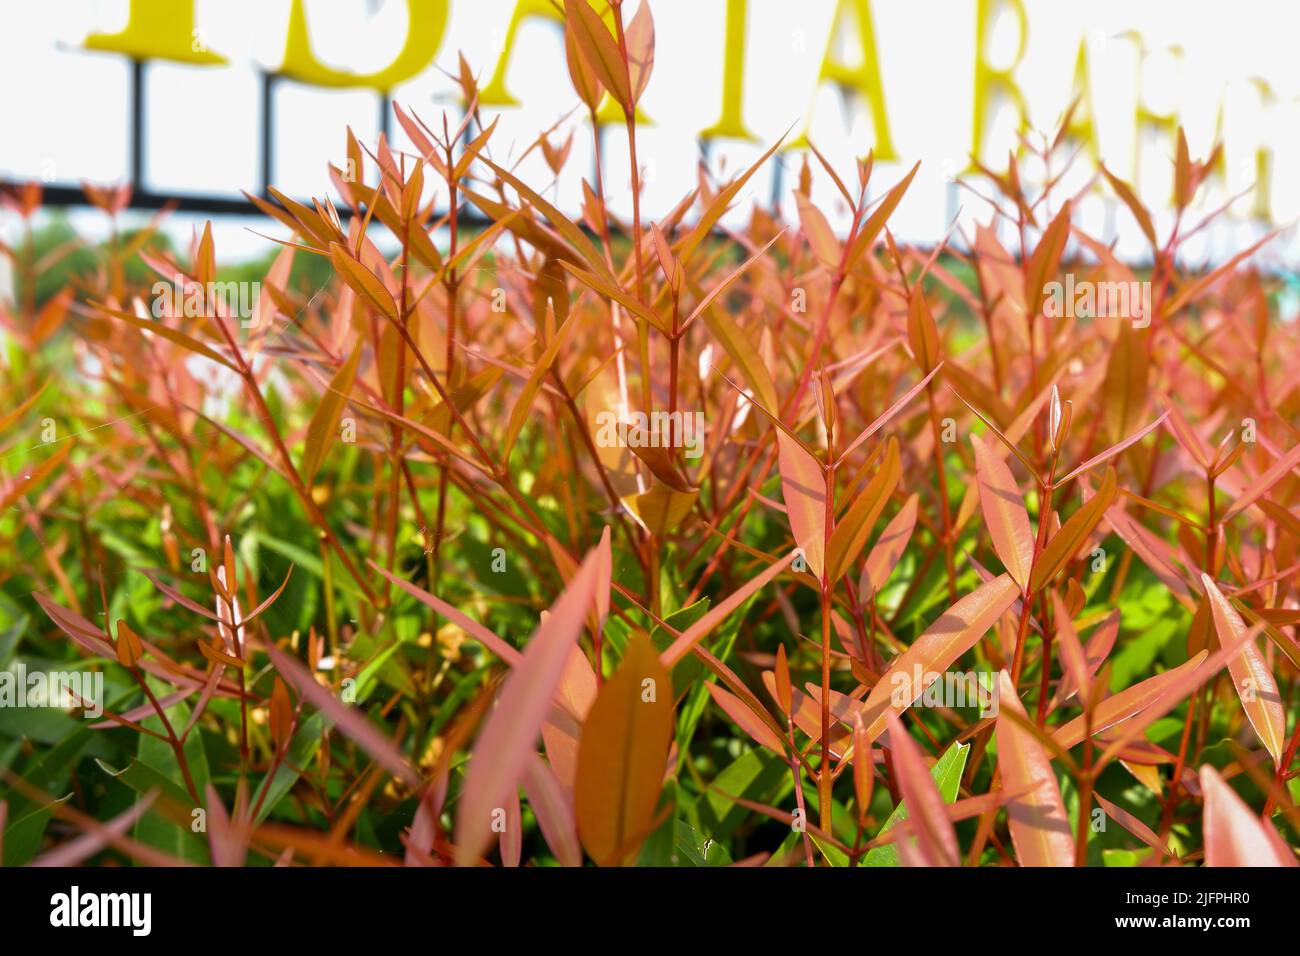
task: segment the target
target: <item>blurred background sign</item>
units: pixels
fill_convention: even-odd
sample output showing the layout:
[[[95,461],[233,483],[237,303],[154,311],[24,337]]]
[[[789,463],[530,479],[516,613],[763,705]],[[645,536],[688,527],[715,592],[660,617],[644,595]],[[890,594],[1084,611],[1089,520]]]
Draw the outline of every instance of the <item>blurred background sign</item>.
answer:
[[[1224,146],[1202,201],[1206,212],[1237,196],[1230,216],[1194,238],[1188,254],[1216,260],[1300,213],[1299,180],[1276,175],[1300,160],[1300,81],[1288,46],[1300,25],[1300,6],[1259,0],[1224,5],[1178,0],[1068,4],[1045,0],[653,0],[657,60],[642,106],[638,153],[645,170],[644,210],[665,211],[695,186],[701,160],[715,176],[737,172],[788,131],[784,160],[755,181],[734,216],[780,192],[774,178],[797,176],[808,141],[846,170],[854,157],[875,151],[879,182],[888,185],[919,159],[922,169],[896,219],[900,238],[922,243],[940,241],[955,220],[988,222],[990,193],[976,163],[1002,173],[1022,136],[1055,131],[1069,114],[1054,168],[1021,167],[1026,183],[1059,176],[1082,190],[1104,165],[1136,188],[1167,230],[1176,128],[1184,126],[1193,158],[1206,157],[1217,140]],[[176,201],[193,216],[248,214],[242,191],[264,192],[268,183],[297,197],[330,193],[327,163],[342,165],[346,127],[371,145],[382,131],[399,148],[409,146],[388,105],[394,99],[430,122],[445,109],[459,119],[458,61],[462,54],[478,80],[485,123],[500,115],[495,158],[520,162],[520,173],[565,209],[576,210],[594,165],[590,130],[567,75],[560,12],[551,0],[69,0],[14,9],[1,39],[0,180],[40,179],[54,202],[79,203],[81,182],[132,182],[138,208]],[[1080,205],[1081,225],[1117,241],[1119,254],[1141,259],[1146,243],[1125,210],[1099,192]],[[601,111],[607,189],[614,211],[628,209],[627,147],[617,106]],[[557,177],[534,144],[538,131],[551,128],[550,145],[562,148],[572,133],[568,164]],[[638,0],[626,0],[624,15],[630,21]]]

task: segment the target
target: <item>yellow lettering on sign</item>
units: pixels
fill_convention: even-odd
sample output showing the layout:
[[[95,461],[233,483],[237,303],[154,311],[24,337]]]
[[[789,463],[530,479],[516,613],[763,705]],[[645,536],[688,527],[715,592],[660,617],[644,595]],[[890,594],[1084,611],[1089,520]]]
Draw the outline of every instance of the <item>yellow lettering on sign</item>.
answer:
[[[983,147],[993,105],[1001,98],[1008,99],[1018,114],[1018,130],[1023,131],[1028,128],[1027,104],[1013,76],[1014,71],[1024,57],[1027,40],[1027,17],[1022,0],[1004,0],[1017,17],[1019,35],[1017,51],[1010,64],[1004,68],[997,68],[990,63],[988,47],[994,24],[994,16],[1000,0],[977,0],[977,11],[973,114],[972,158],[982,159],[986,156]]]
[[[744,124],[742,110],[746,28],[748,0],[727,0],[724,48],[722,112],[718,120],[699,134],[705,138],[730,138],[752,141],[759,139]]]
[[[1133,182],[1140,182],[1141,153],[1145,141],[1150,134],[1164,140],[1168,147],[1167,154],[1173,155],[1180,119],[1178,112],[1175,108],[1167,113],[1159,113],[1150,108],[1145,98],[1142,81],[1142,71],[1148,60],[1157,52],[1148,48],[1143,37],[1136,31],[1129,31],[1121,36],[1137,45],[1139,54],[1137,68],[1137,92],[1134,118],[1136,133],[1134,140],[1134,165]],[[1175,61],[1180,69],[1185,53],[1180,45],[1170,45],[1160,52],[1169,54]],[[1171,170],[1169,202],[1173,203],[1173,174]]]
[[[518,0],[508,25],[501,55],[489,83],[480,90],[479,101],[482,106],[518,106],[522,104],[509,90],[506,83],[506,76],[516,41],[519,28],[529,19],[540,18],[562,24],[564,20],[563,9],[550,0]],[[603,125],[616,123],[621,125],[626,121],[623,109],[606,93],[597,112],[597,121]],[[602,18],[613,33],[613,9],[606,3],[598,4],[592,3],[593,8],[605,7]],[[637,124],[649,124],[648,120],[638,107],[636,119]]]
[[[890,161],[899,159],[890,136],[869,0],[839,0],[836,9],[814,93],[826,82],[835,83],[845,94],[856,93],[865,99],[871,112],[875,140],[874,151],[876,159]],[[856,22],[861,58],[861,64],[851,66],[835,58],[834,49],[836,31],[846,15],[851,15]],[[812,119],[810,110],[809,122],[800,137],[789,145],[787,149],[807,148]]]
[[[226,58],[208,49],[195,25],[194,0],[130,0],[126,28],[115,34],[92,34],[85,39],[84,46],[88,49],[125,54],[137,60],[160,59],[199,65],[217,65],[227,63]]]
[[[1095,122],[1093,100],[1086,38],[1080,41],[1077,54],[1071,88],[1070,102],[1075,105],[1066,132],[1067,137],[1082,142],[1094,164],[1100,163],[1100,151]]]
[[[423,71],[434,58],[441,43],[448,19],[448,0],[406,0],[408,23],[403,45],[395,59],[384,69],[368,74],[361,74],[332,68],[319,61],[312,50],[303,0],[293,0],[281,73],[285,76],[308,84],[329,87],[365,87],[386,92]]]
[[[1271,183],[1273,171],[1273,150],[1265,144],[1261,136],[1257,141],[1254,157],[1255,185],[1252,207],[1252,215],[1261,220],[1267,225],[1273,225],[1273,216]],[[1266,111],[1271,109],[1276,101],[1271,86],[1262,78],[1252,77],[1250,81],[1259,94],[1259,101],[1261,109]]]
[[[495,106],[517,106],[521,103],[507,88],[506,75],[519,28],[525,21],[537,17],[563,23],[563,14],[548,0],[519,0],[509,22],[501,55],[493,75],[487,86],[480,89],[480,104]]]
[[[1214,139],[1223,146],[1209,169],[1224,179],[1225,188],[1232,194],[1250,188],[1252,192],[1250,215],[1268,226],[1274,225],[1275,219],[1272,197],[1272,183],[1275,159],[1274,150],[1259,132],[1278,120],[1271,115],[1278,102],[1272,86],[1262,77],[1252,76],[1230,85],[1218,111]]]
[[[1132,34],[1133,38],[1139,48],[1139,91],[1135,116],[1139,139],[1143,133],[1153,130],[1168,136],[1171,142],[1176,136],[1179,123],[1179,116],[1176,109],[1166,113],[1158,113],[1150,109],[1142,93],[1141,82],[1141,70],[1153,53],[1138,34]],[[1181,46],[1171,45],[1163,51],[1171,55],[1181,65],[1185,52]]]

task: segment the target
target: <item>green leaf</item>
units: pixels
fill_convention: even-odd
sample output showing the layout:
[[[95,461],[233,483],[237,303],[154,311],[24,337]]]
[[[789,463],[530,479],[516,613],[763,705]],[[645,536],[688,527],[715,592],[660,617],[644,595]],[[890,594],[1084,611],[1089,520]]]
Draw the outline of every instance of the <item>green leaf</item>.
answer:
[[[945,803],[951,804],[955,801],[970,746],[957,743],[949,747],[931,770],[931,774]],[[898,853],[894,843],[870,849],[863,860],[863,866],[900,866]],[[884,834],[907,817],[907,810],[904,804],[900,803],[886,821],[879,833]]]
[[[136,823],[134,835],[137,840],[180,858],[197,863],[208,863],[207,843],[196,838],[196,834],[187,826],[181,826],[152,810]],[[149,772],[171,783],[168,794],[180,790],[180,806],[194,808],[194,802],[186,787],[179,763],[170,744],[151,735],[140,735],[136,763],[141,765],[133,774],[132,779],[142,779]],[[196,727],[184,744],[183,751],[194,785],[201,794],[210,776],[201,733]],[[190,708],[184,701],[178,701],[164,711],[174,732],[180,733],[189,722]],[[140,721],[144,727],[161,733],[166,733],[161,719],[155,715]]]
[[[12,658],[17,647],[18,642],[25,631],[29,622],[29,616],[23,614],[16,622],[9,627],[0,631],[0,669],[6,668]]]
[[[68,771],[80,757],[83,750],[91,741],[94,733],[87,723],[57,744],[41,757],[28,764],[19,771],[19,775],[32,787],[48,793],[62,789]],[[35,806],[33,802],[22,796],[10,797],[9,819],[16,820]]]
[[[733,862],[729,852],[725,846],[702,834],[683,821],[677,820],[674,831],[674,845],[673,866],[715,867],[728,866]]]
[[[744,753],[718,774],[710,787],[693,805],[692,815],[699,829],[717,841],[725,840],[749,817],[750,811],[736,803],[732,798],[741,797],[758,802],[771,802],[793,784],[788,766],[773,755],[760,750],[751,750]]]
[[[675,811],[677,799],[677,781],[671,780],[665,784],[658,812],[662,812],[664,806],[673,807],[673,812],[669,812],[664,820],[650,835],[642,846],[637,858],[637,867],[670,867],[675,865],[675,849],[674,838],[678,822]]]
[[[40,847],[43,835],[56,805],[66,802],[73,794],[69,794],[46,806],[34,809],[10,823],[4,832],[3,863],[5,867],[24,866],[35,856]]]
[[[357,675],[355,687],[356,691],[356,702],[359,706],[367,699],[377,682],[381,671],[392,656],[402,645],[403,641],[393,640],[382,650],[375,655],[368,661]]]
[[[294,767],[305,768],[319,750],[325,726],[325,716],[317,711],[303,723],[295,734],[286,759],[277,770],[268,787],[267,792],[255,817],[255,823],[263,823],[297,782],[300,775]],[[262,788],[267,786],[265,779],[255,792],[254,803],[260,797]]]
[[[154,791],[160,791],[163,798],[183,807],[190,807],[193,801],[183,787],[179,785],[153,768],[135,759],[123,769],[116,769],[103,759],[96,758],[96,762],[103,771],[142,795]]]
[[[820,837],[816,833],[808,832],[809,837],[831,867],[849,867],[849,857],[842,850]]]

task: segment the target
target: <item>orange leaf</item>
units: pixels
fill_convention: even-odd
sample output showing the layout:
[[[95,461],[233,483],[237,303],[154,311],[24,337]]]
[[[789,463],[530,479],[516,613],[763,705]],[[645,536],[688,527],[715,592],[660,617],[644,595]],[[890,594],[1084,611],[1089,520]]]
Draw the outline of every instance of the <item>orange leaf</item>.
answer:
[[[585,57],[577,46],[574,31],[565,29],[566,57],[570,77],[576,93],[590,111],[596,110],[604,93],[604,87]]]
[[[1057,691],[1059,700],[1071,693],[1079,690],[1081,702],[1087,707],[1091,696],[1091,681],[1093,670],[1089,657],[1082,646],[1069,611],[1057,592],[1053,590],[1051,597],[1058,644],[1064,675]],[[1103,624],[1097,631],[1104,636],[1110,630]]]
[[[625,30],[625,39],[628,57],[627,67],[629,76],[631,102],[634,105],[639,102],[649,81],[654,64],[655,42],[655,32],[653,20],[648,0],[642,0],[635,15]]]
[[[1051,581],[1069,562],[1095,528],[1114,499],[1116,492],[1116,475],[1114,469],[1108,467],[1100,489],[1083,505],[1078,508],[1048,543],[1035,562],[1029,584],[1029,594],[1035,594]]]
[[[795,193],[802,232],[814,254],[823,266],[832,271],[838,271],[842,257],[842,249],[825,216],[803,193]]]
[[[1094,735],[1132,717],[1157,701],[1184,677],[1197,669],[1206,659],[1207,653],[1202,651],[1179,666],[1138,683],[1102,701],[1092,714],[1092,731]],[[1053,733],[1053,738],[1064,750],[1071,748],[1084,740],[1087,724],[1086,715],[1081,715],[1062,726]]]
[[[859,579],[859,590],[863,600],[873,598],[883,587],[906,549],[914,529],[917,516],[918,494],[912,493],[899,511],[887,525],[868,554]]]
[[[709,309],[704,312],[704,322],[735,365],[741,370],[754,398],[771,415],[778,411],[778,397],[771,374],[755,347],[751,336],[747,336],[725,309]]]
[[[119,620],[117,626],[117,633],[116,652],[119,663],[128,668],[134,668],[141,657],[143,653],[142,641],[125,620]]]
[[[1300,465],[1300,444],[1279,459],[1269,468],[1244,488],[1224,515],[1224,522],[1242,511],[1266,493],[1293,469]]]
[[[278,749],[283,748],[291,738],[293,726],[293,709],[287,689],[280,677],[275,676],[270,703],[270,729],[273,741]]]
[[[907,805],[908,817],[901,825],[910,831],[910,837],[898,839],[898,851],[901,862],[908,866],[958,866],[960,854],[956,837],[946,806],[919,747],[911,738],[896,715],[889,711],[887,718],[889,746],[893,756],[894,768],[902,800]]]
[[[908,317],[908,332],[909,344],[914,358],[922,372],[928,372],[936,366],[939,360],[940,348],[937,328],[933,316],[919,284],[912,292],[910,297]]]
[[[1104,421],[1107,433],[1112,441],[1117,441],[1134,427],[1148,399],[1149,358],[1146,345],[1147,337],[1141,330],[1134,329],[1129,322],[1121,322],[1107,361],[1103,390],[1104,402]]]
[[[574,312],[567,316],[548,342],[520,392],[510,413],[501,457],[503,461],[508,461],[511,450],[531,410],[533,401],[561,348],[565,344],[577,323]],[[547,308],[551,312],[552,306],[548,301]]]
[[[859,819],[864,819],[869,812],[874,785],[873,759],[870,742],[867,738],[866,731],[860,712],[854,714],[853,747],[853,779]]]
[[[784,753],[784,743],[768,725],[756,717],[746,704],[736,697],[715,684],[707,683],[705,688],[717,705],[743,730],[757,743],[777,753]]]
[[[1204,800],[1203,828],[1206,866],[1229,866],[1296,867],[1297,863],[1295,856],[1278,834],[1271,821],[1258,817],[1209,764],[1200,768],[1200,779]]]
[[[747,260],[714,285],[700,301],[682,324],[682,328],[689,326],[699,315],[707,310],[709,314],[716,316],[725,314],[725,309],[709,309],[717,297],[727,290],[735,280],[752,265],[765,255],[768,249],[785,233],[783,229],[774,236]],[[767,406],[772,410],[776,410],[775,397],[773,395],[773,404]],[[713,328],[714,323],[710,323],[706,315],[706,324]]]
[[[517,786],[536,743],[592,601],[598,576],[598,553],[594,548],[586,557],[577,574],[534,631],[518,663],[503,682],[495,708],[488,717],[475,742],[458,807],[455,835],[458,866],[477,859],[489,841],[495,811],[502,808]]]
[[[1043,302],[1048,293],[1046,287],[1058,268],[1069,235],[1071,204],[1067,201],[1043,233],[1027,265],[1025,280],[1024,299],[1030,320],[1036,319],[1042,310]]]
[[[1227,667],[1247,717],[1256,733],[1272,757],[1275,766],[1280,766],[1285,743],[1286,718],[1276,681],[1254,639],[1244,640],[1239,652],[1228,659]],[[1203,573],[1201,579],[1209,599],[1215,627],[1221,647],[1230,647],[1247,635],[1247,628],[1242,618],[1209,576]]]
[[[1027,721],[1028,718],[1007,670],[999,673],[999,712],[996,723],[998,762],[1005,790],[1018,795],[1007,803],[1008,823],[1018,862],[1023,866],[1072,866],[1074,854],[1074,843],[1058,783],[1052,771],[1050,760],[1038,739],[1007,714],[1012,713]]]
[[[582,855],[571,803],[553,770],[538,756],[534,754],[527,764],[523,781],[524,788],[543,836],[562,866],[577,867],[582,865]]]
[[[1141,429],[1075,467],[1072,471],[1057,480],[1056,484],[1058,488],[1079,475],[1114,457],[1155,429],[1165,421],[1169,414],[1168,410],[1160,416]]]
[[[779,465],[782,482],[782,493],[791,529],[797,546],[801,549],[809,569],[815,577],[822,580],[825,564],[826,534],[826,484],[821,465],[816,458],[782,430],[778,430]]]
[[[74,443],[69,441],[65,443],[36,467],[19,475],[9,487],[0,487],[0,511],[6,510],[18,499],[34,490],[59,469],[74,447]]]
[[[382,281],[376,275],[354,258],[338,243],[330,243],[331,260],[341,280],[350,288],[367,301],[383,315],[394,321],[398,321],[400,317],[398,306],[392,295]]]
[[[775,671],[776,697],[783,713],[788,716],[791,712],[793,703],[793,692],[790,673],[785,645],[781,644],[778,648]]]
[[[354,382],[361,355],[361,342],[358,341],[347,361],[336,372],[322,396],[309,424],[300,471],[303,481],[310,486],[334,440]]]
[[[618,865],[647,836],[663,782],[674,727],[671,678],[648,635],[642,633],[630,640],[619,670],[603,685],[584,722],[579,747],[574,801],[579,835],[589,855],[600,865]]]
[[[1116,177],[1102,164],[1100,168],[1120,200],[1130,209],[1139,226],[1154,250],[1158,247],[1155,229],[1150,214],[1137,197],[1132,188]]]
[[[612,94],[630,116],[633,108],[633,98],[628,76],[628,70],[620,52],[618,44],[599,16],[586,0],[565,3],[566,32],[571,34],[580,52],[599,80]]]
[[[897,657],[869,694],[861,709],[869,742],[877,739],[883,731],[889,715],[901,713],[921,695],[929,684],[941,677],[944,671],[983,636],[1021,594],[1010,575],[1004,574],[985,583],[952,606],[903,653]]]
[[[845,268],[849,269],[863,253],[867,251],[884,227],[887,220],[897,207],[906,192],[921,164],[917,162],[905,177],[889,191],[861,229],[845,257]]]
[[[185,333],[166,325],[160,320],[143,319],[134,314],[91,302],[92,307],[125,323],[167,339],[195,353],[203,356],[224,366],[232,371],[239,372],[239,368],[230,360],[202,342]]]
[[[1007,571],[1023,590],[1028,584],[1034,557],[1034,541],[1023,497],[1006,462],[977,435],[972,435],[971,440],[975,450],[977,480],[981,507],[994,549]]]
[[[897,485],[901,476],[901,469],[898,440],[890,437],[882,464],[870,482],[860,491],[833,530],[827,547],[826,564],[827,578],[833,585],[857,558],[872,530],[876,521]]]
[[[1180,124],[1177,133],[1176,153],[1175,162],[1175,184],[1174,193],[1175,203],[1180,209],[1187,206],[1191,199],[1194,190],[1192,164],[1184,129]]]

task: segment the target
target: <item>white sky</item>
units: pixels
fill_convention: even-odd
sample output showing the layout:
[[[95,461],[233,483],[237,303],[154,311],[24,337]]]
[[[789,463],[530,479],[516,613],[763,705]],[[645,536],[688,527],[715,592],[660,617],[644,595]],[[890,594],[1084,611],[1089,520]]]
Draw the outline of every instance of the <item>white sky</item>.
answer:
[[[1223,105],[1229,191],[1245,189],[1254,179],[1254,145],[1262,136],[1275,151],[1272,190],[1275,221],[1284,226],[1300,216],[1300,178],[1290,174],[1300,156],[1300,65],[1291,49],[1300,29],[1300,4],[1271,0],[1235,0],[1230,6],[1205,0],[1094,0],[1085,4],[1027,0],[1027,50],[1015,73],[1035,127],[1051,128],[1067,104],[1077,47],[1087,37],[1103,159],[1126,179],[1135,175],[1147,204],[1160,209],[1169,195],[1172,144],[1157,141],[1135,150],[1133,119],[1139,82],[1149,109],[1181,113],[1195,158],[1208,151]],[[126,22],[127,0],[6,1],[0,41],[0,177],[35,177],[58,183],[119,180],[127,174],[129,65],[123,57],[79,48],[87,33],[118,31]],[[926,242],[943,236],[960,204],[966,222],[990,218],[982,202],[949,182],[970,151],[973,71],[976,41],[975,0],[872,0],[890,132],[906,164],[878,164],[875,188],[888,187],[918,158],[922,171],[893,221],[899,238]],[[233,194],[258,187],[259,69],[277,67],[282,57],[290,0],[198,0],[197,25],[206,43],[230,59],[229,66],[200,68],[155,61],[148,69],[147,171],[153,190]],[[831,26],[834,0],[750,0],[744,86],[744,120],[767,143],[813,115],[813,138],[849,178],[852,158],[871,148],[872,124],[860,104],[846,110],[834,88],[814,85]],[[639,131],[639,157],[648,168],[643,213],[652,219],[695,185],[699,132],[720,114],[725,0],[652,0],[658,40],[655,70],[641,107],[656,123]],[[341,162],[348,124],[366,141],[378,130],[378,99],[366,90],[329,91],[285,83],[279,91],[275,185],[297,197],[327,192],[326,161]],[[508,85],[524,106],[503,112],[493,156],[517,155],[540,129],[563,117],[577,102],[568,80],[559,25],[537,20],[522,27],[508,73]],[[400,0],[307,0],[314,51],[328,65],[360,72],[381,68],[396,54],[406,27],[406,4]],[[515,0],[450,0],[450,18],[436,62],[395,94],[428,121],[450,102],[451,82],[437,67],[453,70],[462,50],[484,84],[495,70]],[[1103,234],[1119,234],[1122,254],[1141,255],[1142,242],[1130,218],[1099,198],[1081,212],[1086,224]],[[1203,237],[1193,256],[1220,259],[1251,240],[1263,227],[1245,219],[1250,200],[1239,202],[1244,216]],[[579,128],[566,176],[553,188],[560,205],[573,211],[591,164],[590,137]],[[607,141],[607,189],[619,210],[628,208],[626,140],[612,129]],[[216,223],[219,255],[239,259],[270,247],[233,218]],[[758,155],[762,146],[725,141],[712,144],[710,162],[735,172]],[[1014,15],[999,17],[991,58],[1001,64],[1014,55],[1018,30]],[[1154,52],[1179,43],[1183,59],[1156,54],[1141,69],[1131,30]],[[1253,76],[1269,82],[1278,104],[1266,113],[1254,106]],[[550,183],[550,173],[537,155],[523,165],[521,174],[537,187]],[[769,172],[754,179],[748,199],[766,202],[772,193]],[[833,187],[821,175],[817,197],[836,223]],[[72,222],[91,233],[102,228],[102,215],[80,210]],[[1289,260],[1300,250],[1289,233],[1271,255]],[[176,215],[169,229],[186,242],[194,219]],[[790,153],[787,177],[796,175],[801,158]],[[1221,189],[1205,198],[1208,209],[1227,196]],[[855,49],[854,31],[842,30],[840,41]]]

